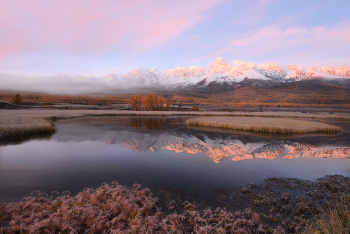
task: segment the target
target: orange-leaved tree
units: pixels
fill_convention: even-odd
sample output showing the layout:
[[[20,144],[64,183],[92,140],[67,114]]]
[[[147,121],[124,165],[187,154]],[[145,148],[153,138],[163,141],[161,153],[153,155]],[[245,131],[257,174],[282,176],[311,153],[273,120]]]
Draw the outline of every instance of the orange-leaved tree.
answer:
[[[172,102],[172,100],[169,96],[166,100],[166,104],[162,95],[157,96],[159,95],[155,94],[154,97],[152,94],[148,94],[146,97],[142,98],[142,95],[136,95],[131,97],[130,102],[131,109],[136,110],[142,110],[150,111],[159,110],[163,110],[165,104],[168,111],[171,106]]]
[[[143,100],[144,109],[149,111],[154,110],[154,96],[152,94],[148,94]]]
[[[135,95],[135,96],[133,95],[130,100],[130,103],[131,109],[136,110],[142,110],[142,95]]]
[[[154,96],[154,110],[159,110],[159,101],[158,96],[156,93]]]
[[[12,103],[18,105],[18,104],[22,104],[23,102],[21,97],[18,93],[14,95],[12,99]]]
[[[136,95],[136,104],[137,110],[142,110],[142,95]]]
[[[168,97],[167,96],[166,105],[166,109],[169,110],[172,104],[172,98]]]
[[[133,95],[130,100],[130,105],[131,109],[136,110],[136,99],[134,95]]]
[[[164,99],[162,95],[160,95],[159,98],[159,104],[160,110],[163,110],[164,104]]]

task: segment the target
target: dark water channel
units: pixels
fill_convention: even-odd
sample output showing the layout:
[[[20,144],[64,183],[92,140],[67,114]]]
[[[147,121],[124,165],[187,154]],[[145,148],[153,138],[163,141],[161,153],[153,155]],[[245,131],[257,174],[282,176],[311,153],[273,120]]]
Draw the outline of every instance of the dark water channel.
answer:
[[[249,183],[260,184],[268,177],[288,177],[311,180],[328,175],[338,174],[350,177],[350,122],[328,122],[341,127],[344,131],[336,135],[271,136],[257,135],[251,133],[198,128],[188,128],[184,123],[190,117],[170,117],[166,118],[148,117],[119,117],[117,118],[85,118],[66,120],[61,120],[56,123],[57,133],[46,139],[33,139],[25,142],[13,144],[3,143],[0,147],[0,202],[19,201],[36,189],[45,192],[69,190],[73,195],[86,187],[97,188],[104,182],[118,181],[122,185],[130,187],[137,182],[143,187],[156,188],[170,188],[198,197],[210,196],[214,188],[227,188]]]

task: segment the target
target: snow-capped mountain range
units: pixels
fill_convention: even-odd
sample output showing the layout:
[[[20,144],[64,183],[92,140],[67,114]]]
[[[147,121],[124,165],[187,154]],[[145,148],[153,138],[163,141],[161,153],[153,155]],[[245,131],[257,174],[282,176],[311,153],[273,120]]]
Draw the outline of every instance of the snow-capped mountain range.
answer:
[[[195,67],[169,69],[169,70],[154,68],[150,70],[146,68],[137,68],[124,74],[110,74],[103,76],[80,76],[58,75],[42,77],[36,77],[12,75],[0,73],[0,89],[22,91],[34,91],[60,93],[69,93],[73,94],[117,90],[123,90],[127,91],[131,88],[141,88],[145,87],[154,88],[158,87],[171,89],[192,88],[202,88],[211,87],[212,84],[225,87],[230,86],[239,88],[242,85],[249,85],[261,87],[270,87],[281,83],[298,81],[303,80],[320,79],[327,83],[332,83],[336,81],[337,85],[350,87],[350,66],[336,67],[317,67],[294,65],[280,65],[275,63],[265,64],[260,64],[237,61],[230,63],[225,62],[222,58],[217,58],[208,67]]]
[[[229,82],[240,82],[246,78],[250,79],[265,80],[272,80],[284,82],[323,78],[327,79],[350,78],[350,66],[336,67],[311,67],[296,65],[279,65],[275,63],[263,64],[250,63],[239,61],[235,61],[231,64],[226,62],[221,58],[216,58],[209,66],[204,68],[195,66],[186,68],[179,68],[167,70],[155,68],[150,70],[146,68],[137,68],[124,74],[110,74],[100,77],[94,77],[74,76],[58,75],[36,79],[42,81],[68,81],[94,83],[98,83],[113,88],[124,88],[150,86],[158,85],[168,87],[173,87],[193,85],[199,83],[204,86],[214,81],[218,83]]]

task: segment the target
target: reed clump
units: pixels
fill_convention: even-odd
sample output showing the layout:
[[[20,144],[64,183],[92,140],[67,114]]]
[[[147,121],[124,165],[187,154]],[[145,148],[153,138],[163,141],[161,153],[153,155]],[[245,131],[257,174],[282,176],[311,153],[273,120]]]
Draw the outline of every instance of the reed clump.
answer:
[[[21,138],[25,137],[39,134],[43,134],[54,133],[55,131],[54,127],[50,125],[46,126],[45,126],[26,128],[18,128],[4,129],[0,129],[0,139],[14,139]]]
[[[55,133],[55,129],[54,124],[52,120],[38,119],[34,119],[28,118],[30,119],[17,119],[9,120],[7,124],[1,123],[0,124],[0,140],[17,139],[23,138],[34,135],[49,134]]]
[[[264,133],[281,134],[292,134],[313,133],[317,132],[330,133],[337,133],[341,131],[338,127],[323,123],[317,122],[308,121],[291,119],[281,118],[271,118],[249,117],[251,118],[243,117],[205,117],[203,118],[195,118],[187,120],[186,123],[189,126],[197,126],[230,129],[258,132]]]
[[[330,233],[328,234],[334,233],[345,234],[350,233],[350,195],[345,195],[335,198],[333,203],[319,210],[319,214],[315,216],[315,219],[311,222],[309,222],[303,233],[313,234],[324,233]]]

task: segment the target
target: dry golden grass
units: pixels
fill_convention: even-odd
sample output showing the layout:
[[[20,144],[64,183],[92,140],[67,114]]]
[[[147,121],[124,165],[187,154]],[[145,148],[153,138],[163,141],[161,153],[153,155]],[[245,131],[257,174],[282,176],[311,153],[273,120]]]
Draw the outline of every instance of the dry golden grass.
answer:
[[[249,131],[233,129],[225,128],[220,128],[201,126],[187,125],[187,129],[199,130],[213,132],[218,132],[236,134],[241,134],[260,137],[275,138],[276,136],[280,138],[297,138],[301,136],[298,134],[291,135],[289,134],[282,134],[267,132],[263,132]],[[328,133],[322,132],[312,132],[310,133],[303,133],[303,136],[311,137],[322,136],[334,136],[338,134],[338,132],[332,132]]]
[[[0,140],[3,139],[16,139],[26,137],[31,135],[42,134],[53,133],[55,130],[52,121],[43,119],[35,118],[13,118],[5,120],[0,120]]]
[[[346,234],[350,233],[350,196],[343,196],[336,200],[334,207],[329,207],[320,210],[319,214],[315,216],[315,220],[312,222],[310,222],[303,232],[305,234],[321,234],[319,233],[331,234],[335,233],[340,234]]]
[[[291,119],[281,118],[271,118],[249,117],[205,117],[201,118],[195,118],[187,120],[186,124],[190,126],[199,126],[230,129],[249,131],[278,134],[309,133],[319,132],[332,133],[338,132],[341,130],[339,128],[328,124],[317,122],[308,121]]]

